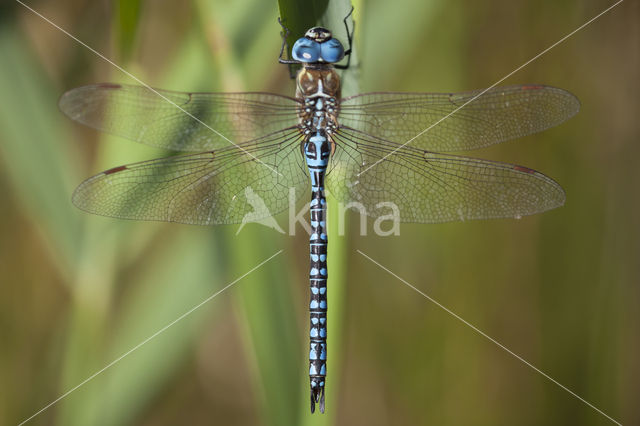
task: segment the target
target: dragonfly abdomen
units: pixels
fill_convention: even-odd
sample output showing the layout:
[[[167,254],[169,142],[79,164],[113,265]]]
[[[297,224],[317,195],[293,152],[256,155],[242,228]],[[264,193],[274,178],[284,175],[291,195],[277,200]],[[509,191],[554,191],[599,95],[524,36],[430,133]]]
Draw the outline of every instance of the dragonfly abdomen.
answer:
[[[315,403],[319,404],[320,411],[324,413],[324,390],[326,373],[327,301],[327,240],[326,217],[326,201],[324,193],[324,179],[331,150],[329,140],[326,133],[323,129],[319,129],[307,136],[304,146],[304,153],[311,180],[312,195],[310,205],[311,232],[310,239],[310,341],[309,368],[311,395],[311,411],[315,411]]]

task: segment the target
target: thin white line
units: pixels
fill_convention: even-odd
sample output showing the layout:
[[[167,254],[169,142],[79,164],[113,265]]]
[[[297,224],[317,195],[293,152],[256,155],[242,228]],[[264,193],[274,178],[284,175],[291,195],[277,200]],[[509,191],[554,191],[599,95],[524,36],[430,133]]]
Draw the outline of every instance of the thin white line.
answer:
[[[245,153],[277,174],[283,176],[278,171],[254,156],[239,145],[235,143],[222,134],[205,123],[156,90],[97,51],[68,32],[32,8],[23,3],[21,0],[15,0],[20,4],[78,43],[80,44],[127,75],[158,96],[182,111],[184,113],[204,126]]]
[[[620,0],[615,3],[594,17],[553,44],[511,72],[472,98],[419,133],[380,159],[358,174],[358,177],[381,162],[391,155],[428,131],[479,97],[505,80],[561,43],[618,5],[624,1]]]
[[[133,352],[181,320],[235,284],[239,281],[259,268],[281,253],[284,250],[280,250],[235,280],[190,309],[171,322],[148,337],[126,352],[72,388],[51,402],[29,417],[21,422],[18,426],[23,425],[61,400],[109,368],[114,365]]]
[[[547,379],[563,389],[614,423],[620,425],[620,423],[566,387],[512,351],[461,317],[403,279],[358,249],[357,252],[359,253],[372,262],[430,301],[472,329],[495,344],[508,353],[540,374]]]

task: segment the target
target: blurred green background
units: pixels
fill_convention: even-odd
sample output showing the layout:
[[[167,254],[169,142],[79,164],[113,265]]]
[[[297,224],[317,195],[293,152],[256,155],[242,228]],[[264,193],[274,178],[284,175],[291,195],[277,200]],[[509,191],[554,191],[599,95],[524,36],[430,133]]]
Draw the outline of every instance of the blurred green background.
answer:
[[[353,219],[346,236],[330,240],[330,348],[327,414],[310,416],[308,406],[307,236],[299,226],[294,238],[251,223],[236,237],[237,226],[205,227],[126,221],[86,215],[70,203],[71,191],[85,178],[109,167],[164,155],[161,151],[102,134],[69,121],[57,108],[57,97],[72,87],[106,81],[133,83],[131,79],[16,2],[0,5],[0,289],[0,424],[17,424],[279,250],[281,254],[32,420],[31,424],[80,425],[163,425],[186,424],[257,425],[341,424],[370,425],[605,425],[611,422],[356,253],[360,249],[623,424],[640,424],[637,396],[640,389],[640,203],[639,132],[640,7],[628,0],[507,80],[504,84],[541,83],[568,89],[582,101],[582,111],[567,123],[546,132],[470,154],[530,166],[555,178],[568,192],[565,207],[530,218],[431,225],[402,225],[400,237],[361,236]],[[356,3],[358,65],[350,75],[362,91],[459,91],[487,87],[613,3],[604,1],[365,0]],[[276,59],[279,47],[278,3],[264,0],[139,1],[28,1],[39,12],[152,86],[185,91],[268,91],[292,95],[294,85]],[[346,2],[335,2],[339,15]]]

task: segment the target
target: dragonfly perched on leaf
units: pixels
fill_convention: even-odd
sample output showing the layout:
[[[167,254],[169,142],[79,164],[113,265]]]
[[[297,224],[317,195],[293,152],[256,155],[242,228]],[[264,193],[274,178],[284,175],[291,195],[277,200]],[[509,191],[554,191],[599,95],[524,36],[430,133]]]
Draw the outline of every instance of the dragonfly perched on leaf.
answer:
[[[189,153],[115,167],[83,181],[73,194],[73,204],[88,212],[111,217],[205,225],[241,223],[247,213],[257,220],[288,209],[292,187],[298,197],[311,192],[310,279],[310,372],[311,410],[324,410],[326,372],[327,244],[325,188],[340,202],[359,202],[370,216],[380,215],[379,203],[394,203],[402,222],[428,223],[487,218],[517,218],[559,207],[566,201],[564,191],[554,180],[528,167],[455,155],[447,153],[475,149],[542,131],[562,123],[579,111],[579,101],[566,90],[540,85],[519,85],[460,93],[416,93],[374,92],[342,98],[340,78],[336,68],[347,68],[337,64],[350,54],[352,37],[347,26],[348,50],[325,28],[313,27],[293,45],[288,59],[283,58],[285,36],[279,59],[280,63],[301,65],[296,77],[296,93],[294,97],[268,93],[187,93],[153,89],[148,87],[105,83],[76,88],[64,94],[59,102],[63,112],[75,121],[109,133],[160,148]],[[258,213],[246,193],[259,198],[264,208]]]

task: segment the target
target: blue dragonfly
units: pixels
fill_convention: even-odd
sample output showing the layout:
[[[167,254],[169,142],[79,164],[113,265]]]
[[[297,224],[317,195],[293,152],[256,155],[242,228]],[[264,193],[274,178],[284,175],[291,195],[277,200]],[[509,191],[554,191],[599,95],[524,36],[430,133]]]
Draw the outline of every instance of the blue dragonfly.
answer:
[[[490,218],[517,218],[559,207],[566,201],[564,191],[554,180],[528,167],[449,154],[453,152],[475,149],[542,131],[561,123],[579,111],[579,100],[565,90],[541,85],[521,85],[458,93],[416,93],[374,92],[342,98],[340,78],[336,69],[348,67],[337,63],[350,56],[352,36],[347,28],[349,50],[325,28],[313,27],[293,45],[288,59],[283,58],[285,34],[278,62],[301,67],[297,73],[295,97],[259,92],[231,93],[188,93],[153,89],[141,86],[106,83],[80,87],[66,92],[60,99],[61,110],[74,120],[94,128],[155,147],[189,153],[115,167],[87,179],[75,190],[72,200],[77,207],[91,213],[118,218],[204,225],[239,224],[248,213],[257,221],[289,208],[291,189],[298,199],[310,190],[310,332],[309,363],[311,412],[324,412],[327,351],[327,244],[325,188],[341,203],[358,202],[373,218],[383,213],[377,208],[382,202],[395,204],[401,222],[428,223]],[[254,197],[259,197],[263,208],[256,211]]]

